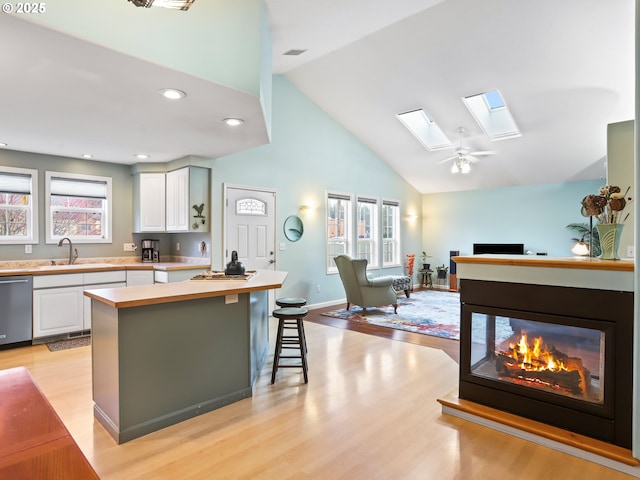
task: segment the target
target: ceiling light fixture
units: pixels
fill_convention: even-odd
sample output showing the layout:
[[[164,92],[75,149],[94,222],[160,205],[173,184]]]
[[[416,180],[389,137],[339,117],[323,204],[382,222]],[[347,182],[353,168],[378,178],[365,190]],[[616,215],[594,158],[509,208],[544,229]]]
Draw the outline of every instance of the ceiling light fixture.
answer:
[[[463,158],[457,158],[453,163],[451,169],[451,173],[454,174],[460,173],[465,174],[469,173],[471,171],[471,167],[470,163],[467,159]]]
[[[148,8],[152,6],[157,7],[162,7],[172,9],[176,9],[185,11],[189,9],[191,5],[196,1],[194,0],[127,0],[138,7],[144,7]]]
[[[225,118],[223,121],[226,125],[231,126],[238,126],[243,124],[244,122],[245,121],[239,118]]]
[[[93,155],[89,154],[82,154],[81,157],[86,159],[90,159],[93,158]]]
[[[0,143],[0,147],[7,147],[8,145],[7,143],[1,142]]]
[[[159,94],[166,98],[170,100],[177,100],[186,97],[186,93],[184,91],[172,88],[166,88],[158,91]]]
[[[140,160],[148,159],[149,157],[149,155],[145,154],[136,154],[135,157]]]

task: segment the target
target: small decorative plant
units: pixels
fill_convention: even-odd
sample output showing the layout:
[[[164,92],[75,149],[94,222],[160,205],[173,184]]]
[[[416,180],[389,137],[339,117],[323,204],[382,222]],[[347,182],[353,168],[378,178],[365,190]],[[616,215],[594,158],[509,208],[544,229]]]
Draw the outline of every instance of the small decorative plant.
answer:
[[[426,270],[430,270],[430,263],[427,263],[428,260],[426,260],[432,256],[425,251],[423,251],[421,255],[421,257],[423,265],[423,269]]]
[[[448,268],[443,263],[443,265],[436,267],[437,273],[437,277],[442,279],[447,277]]]

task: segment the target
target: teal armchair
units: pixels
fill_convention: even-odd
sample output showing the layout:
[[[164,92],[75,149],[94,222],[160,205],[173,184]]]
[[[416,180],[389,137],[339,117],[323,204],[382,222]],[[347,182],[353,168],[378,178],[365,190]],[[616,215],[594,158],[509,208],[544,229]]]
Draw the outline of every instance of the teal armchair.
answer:
[[[366,271],[367,263],[367,259],[353,259],[346,255],[340,255],[335,258],[335,262],[346,293],[347,305],[347,311],[352,304],[359,305],[365,310],[369,307],[392,305],[394,308],[394,313],[397,313],[397,296],[393,286],[393,277],[389,276],[375,278],[368,276]]]

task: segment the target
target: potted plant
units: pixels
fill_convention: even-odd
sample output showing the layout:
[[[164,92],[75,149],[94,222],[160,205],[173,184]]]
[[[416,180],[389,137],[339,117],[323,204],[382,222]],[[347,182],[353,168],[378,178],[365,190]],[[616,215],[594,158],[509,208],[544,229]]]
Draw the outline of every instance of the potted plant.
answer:
[[[448,267],[446,267],[443,263],[443,265],[436,267],[437,273],[437,278],[441,279],[445,279],[447,277]]]
[[[421,255],[421,257],[423,264],[423,270],[428,271],[430,270],[430,263],[426,263],[428,258],[432,257],[427,252],[423,251]]]

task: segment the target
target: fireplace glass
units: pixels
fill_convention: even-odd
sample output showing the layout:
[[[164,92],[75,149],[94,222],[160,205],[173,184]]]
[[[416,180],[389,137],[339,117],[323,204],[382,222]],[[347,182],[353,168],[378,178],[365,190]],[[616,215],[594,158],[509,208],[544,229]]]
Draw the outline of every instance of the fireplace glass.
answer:
[[[602,406],[604,400],[605,332],[595,329],[472,312],[471,317],[471,375],[495,381],[529,388]]]

